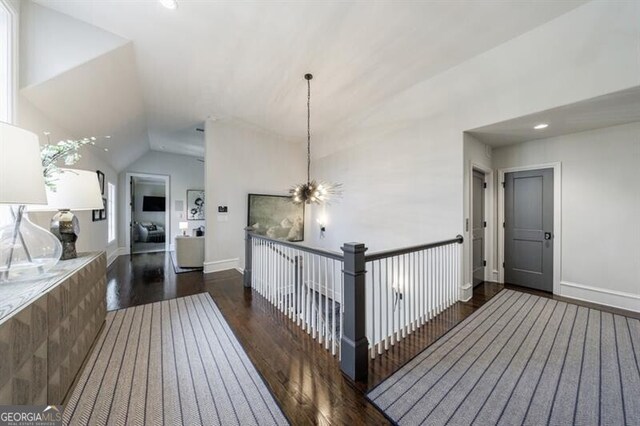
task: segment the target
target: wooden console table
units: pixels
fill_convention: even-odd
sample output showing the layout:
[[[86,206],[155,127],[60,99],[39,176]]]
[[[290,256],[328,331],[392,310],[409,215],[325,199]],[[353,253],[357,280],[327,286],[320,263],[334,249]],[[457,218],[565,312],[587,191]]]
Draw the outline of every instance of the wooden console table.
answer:
[[[62,403],[106,317],[106,256],[104,252],[96,253],[82,253],[75,259],[60,262],[40,280],[25,282],[0,284],[0,405],[12,404],[21,405],[27,404],[58,405]]]

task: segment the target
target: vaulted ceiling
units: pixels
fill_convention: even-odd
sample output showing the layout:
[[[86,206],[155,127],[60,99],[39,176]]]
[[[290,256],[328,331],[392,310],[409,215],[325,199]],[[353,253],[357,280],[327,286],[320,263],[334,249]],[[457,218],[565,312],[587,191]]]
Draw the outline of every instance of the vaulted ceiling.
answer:
[[[37,21],[33,16],[44,13],[55,14],[55,19],[45,20],[51,28],[28,29],[23,54],[29,62],[21,76],[24,95],[39,108],[79,135],[111,135],[111,162],[120,170],[149,148],[199,156],[204,153],[203,135],[195,130],[208,118],[240,120],[300,142],[306,137],[306,84],[302,75],[312,71],[312,129],[316,134],[338,127],[346,118],[445,70],[536,27],[584,3],[580,0],[550,1],[344,1],[340,2],[302,1],[179,1],[177,10],[167,10],[154,0],[37,0],[38,5],[30,5],[32,25]],[[37,67],[39,49],[49,51],[49,66]],[[51,52],[52,39],[57,47]],[[45,42],[48,30],[52,36]]]

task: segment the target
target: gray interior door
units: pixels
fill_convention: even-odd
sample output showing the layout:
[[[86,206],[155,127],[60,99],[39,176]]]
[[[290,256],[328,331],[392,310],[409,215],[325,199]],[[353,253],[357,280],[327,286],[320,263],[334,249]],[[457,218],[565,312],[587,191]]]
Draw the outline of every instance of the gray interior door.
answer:
[[[134,252],[133,248],[134,246],[134,228],[133,224],[135,216],[134,200],[135,198],[135,185],[133,175],[130,178],[130,207],[129,205],[130,211],[130,225],[129,223],[130,228],[129,233],[130,231],[130,253],[133,254]]]
[[[484,199],[485,183],[485,175],[481,172],[474,170],[473,174],[472,197],[472,248],[473,270],[473,282],[474,286],[484,281],[485,273],[485,232],[486,222],[484,213],[485,211]]]
[[[509,173],[505,173],[505,282],[548,292],[553,292],[553,186],[553,169],[534,170]]]

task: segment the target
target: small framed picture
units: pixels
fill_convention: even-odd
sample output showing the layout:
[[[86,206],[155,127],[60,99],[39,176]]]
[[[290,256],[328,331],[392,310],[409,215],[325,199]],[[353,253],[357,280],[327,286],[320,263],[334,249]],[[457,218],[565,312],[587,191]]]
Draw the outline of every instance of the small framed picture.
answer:
[[[106,220],[107,218],[107,202],[106,198],[103,198],[103,204],[104,208],[100,211],[100,219],[102,220]]]
[[[102,196],[103,195],[105,194],[105,174],[99,170],[96,171],[97,175]]]
[[[107,202],[106,198],[102,198],[103,204],[103,209],[97,210],[92,210],[92,221],[94,222],[99,221],[106,220],[107,216]]]
[[[205,220],[205,197],[204,190],[187,190],[187,220]]]

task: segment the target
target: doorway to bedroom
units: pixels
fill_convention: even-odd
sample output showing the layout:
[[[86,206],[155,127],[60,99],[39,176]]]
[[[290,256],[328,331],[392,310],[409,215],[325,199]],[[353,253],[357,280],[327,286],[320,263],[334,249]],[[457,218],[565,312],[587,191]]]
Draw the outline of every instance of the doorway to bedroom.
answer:
[[[168,195],[168,176],[145,174],[133,174],[129,176],[130,236],[130,250],[131,254],[168,251],[170,229]]]

